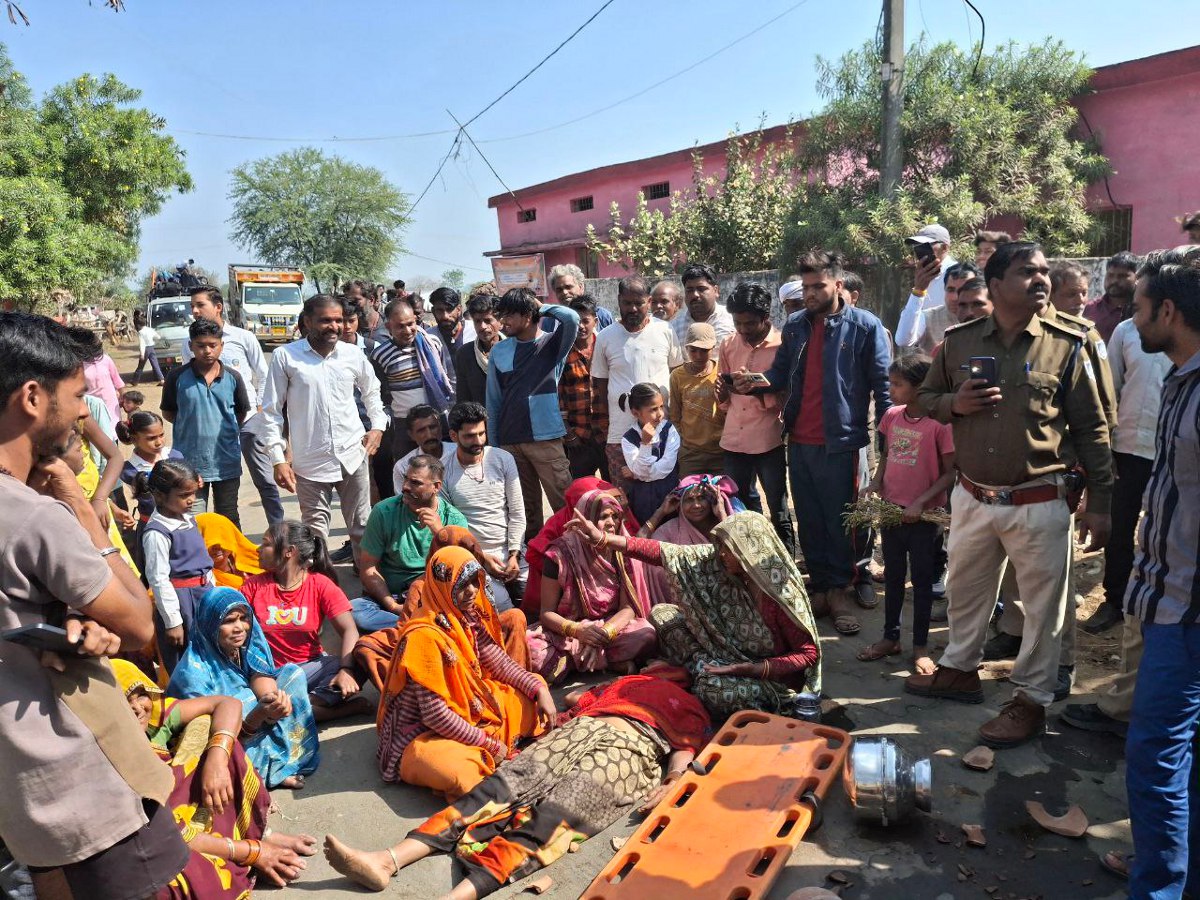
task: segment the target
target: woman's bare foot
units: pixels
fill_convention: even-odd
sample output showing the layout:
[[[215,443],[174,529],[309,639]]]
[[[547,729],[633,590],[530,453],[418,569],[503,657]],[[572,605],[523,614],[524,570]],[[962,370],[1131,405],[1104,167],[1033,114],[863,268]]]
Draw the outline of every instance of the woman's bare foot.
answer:
[[[317,838],[305,834],[295,835],[271,831],[264,835],[263,839],[264,843],[270,843],[281,848],[290,850],[301,856],[314,856],[317,851]]]
[[[307,864],[294,850],[280,846],[268,840],[263,840],[259,857],[252,866],[268,880],[277,886],[282,887],[297,879]]]
[[[936,670],[936,664],[929,656],[925,647],[915,646],[913,649],[913,666],[916,673],[923,675],[932,675]]]
[[[372,852],[356,850],[344,844],[332,835],[327,835],[325,841],[324,855],[333,868],[356,883],[373,891],[383,891],[397,871],[390,855],[386,850]]]
[[[305,783],[304,777],[299,775],[294,775],[284,779],[276,788],[291,790],[299,790],[303,788]]]

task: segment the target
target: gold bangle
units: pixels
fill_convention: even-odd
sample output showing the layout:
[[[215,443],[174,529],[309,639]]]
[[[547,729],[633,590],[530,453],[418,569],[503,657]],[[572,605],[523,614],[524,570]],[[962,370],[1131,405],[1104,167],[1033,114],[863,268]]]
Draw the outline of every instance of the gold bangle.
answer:
[[[605,631],[608,636],[610,641],[614,639],[619,632],[614,626],[610,625],[605,627]]]
[[[210,749],[218,748],[223,749],[231,758],[233,749],[234,739],[226,734],[220,734],[210,738],[205,748],[206,753]]]
[[[913,288],[911,292],[913,296],[922,298],[926,296],[928,292],[927,290],[920,290]]]
[[[568,620],[564,620],[562,627],[562,632],[563,636],[569,638],[573,637],[576,624],[575,622]]]
[[[236,740],[237,735],[232,731],[221,729],[210,733],[210,740],[218,736],[223,735],[228,736],[232,740]]]
[[[246,839],[248,850],[246,858],[242,860],[239,864],[248,868],[258,861],[261,853],[261,842],[254,839]]]
[[[762,680],[769,680],[770,672],[770,665],[769,660],[765,659],[764,658],[762,666]]]

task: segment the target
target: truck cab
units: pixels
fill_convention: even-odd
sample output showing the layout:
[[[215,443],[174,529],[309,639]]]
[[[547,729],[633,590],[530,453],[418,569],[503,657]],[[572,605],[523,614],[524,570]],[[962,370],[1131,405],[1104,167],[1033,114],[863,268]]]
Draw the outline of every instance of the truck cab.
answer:
[[[158,333],[160,340],[156,344],[156,353],[164,371],[182,363],[182,347],[189,339],[189,327],[193,319],[189,296],[165,296],[149,300],[147,314],[150,326]]]
[[[242,327],[250,331],[264,344],[276,344],[290,341],[296,328],[303,304],[302,292],[304,277],[302,270],[293,267],[248,265],[236,264],[229,266],[229,285],[233,303]]]

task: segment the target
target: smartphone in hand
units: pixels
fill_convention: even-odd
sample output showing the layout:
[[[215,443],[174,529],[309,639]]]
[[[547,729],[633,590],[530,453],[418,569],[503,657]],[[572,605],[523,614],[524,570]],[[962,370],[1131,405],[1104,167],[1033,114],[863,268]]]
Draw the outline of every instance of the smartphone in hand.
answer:
[[[995,357],[971,357],[969,361],[969,374],[972,379],[982,379],[986,381],[985,387],[994,387],[998,385],[997,365]]]
[[[63,628],[43,623],[19,627],[0,632],[0,639],[23,645],[37,651],[51,651],[63,654],[76,653],[79,645],[70,643],[67,638],[67,633]]]

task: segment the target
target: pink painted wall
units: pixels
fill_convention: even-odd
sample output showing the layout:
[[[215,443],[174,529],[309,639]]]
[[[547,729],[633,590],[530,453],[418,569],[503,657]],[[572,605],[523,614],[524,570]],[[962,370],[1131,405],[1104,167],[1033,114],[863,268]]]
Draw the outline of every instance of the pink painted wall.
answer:
[[[1109,177],[1109,187],[1118,205],[1133,207],[1132,249],[1136,254],[1185,242],[1177,217],[1200,209],[1200,170],[1196,148],[1200,135],[1196,110],[1200,110],[1200,46],[1098,68],[1092,82],[1094,93],[1081,97],[1076,104],[1081,112],[1080,132],[1086,134],[1083,115],[1102,139],[1102,148],[1117,173]],[[517,191],[523,206],[537,208],[536,222],[518,223],[516,202],[507,194],[491,198],[488,205],[496,209],[502,250],[506,253],[545,252],[547,267],[577,261],[577,248],[584,244],[588,223],[602,231],[608,227],[610,203],[618,201],[624,221],[632,215],[639,189],[656,182],[669,181],[672,191],[690,187],[692,171],[691,148],[641,160],[620,163],[570,175]],[[723,141],[701,147],[706,174],[724,171],[726,157]],[[1111,207],[1103,182],[1088,190],[1089,207],[1099,210]],[[595,199],[593,210],[572,214],[570,200],[589,195]],[[599,260],[599,277],[618,277],[626,274],[622,267]],[[784,138],[784,126],[775,126],[764,133],[766,142]],[[572,241],[575,246],[544,250],[536,245]],[[668,209],[669,198],[649,202],[650,209]]]
[[[1200,209],[1200,170],[1197,147],[1200,136],[1197,113],[1200,108],[1200,46],[1187,49],[1098,69],[1091,85],[1097,92],[1080,98],[1076,105],[1081,113],[1081,133],[1086,133],[1083,116],[1101,137],[1101,146],[1116,172],[1108,180],[1113,198],[1119,206],[1132,206],[1132,251],[1138,254],[1187,242],[1177,218]],[[1094,209],[1112,208],[1103,182],[1088,189],[1089,206]]]

